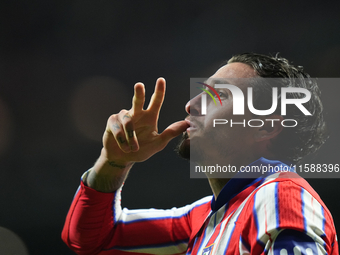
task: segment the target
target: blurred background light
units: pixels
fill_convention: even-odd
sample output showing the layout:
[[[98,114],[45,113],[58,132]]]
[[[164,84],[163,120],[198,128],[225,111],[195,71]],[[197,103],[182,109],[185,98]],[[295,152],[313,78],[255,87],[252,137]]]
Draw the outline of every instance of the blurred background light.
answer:
[[[96,141],[101,141],[102,135],[105,129],[107,120],[110,115],[117,113],[124,108],[130,107],[129,104],[131,101],[128,96],[127,89],[122,83],[110,77],[98,76],[96,77],[90,77],[82,81],[75,90],[74,95],[71,100],[71,113],[74,124],[79,132],[87,138]],[[129,89],[133,92],[133,85]]]
[[[28,250],[26,246],[19,236],[12,231],[8,229],[1,227],[0,228],[0,254],[7,255],[29,255]]]

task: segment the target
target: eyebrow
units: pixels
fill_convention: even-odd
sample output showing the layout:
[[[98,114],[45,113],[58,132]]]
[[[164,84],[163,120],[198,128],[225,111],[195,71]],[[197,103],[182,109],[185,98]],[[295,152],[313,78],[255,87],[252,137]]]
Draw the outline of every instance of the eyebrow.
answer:
[[[229,80],[227,79],[229,78],[212,78],[212,83],[211,81],[210,86],[214,88],[215,86],[213,85],[218,84],[229,84],[233,85],[233,83]],[[229,94],[228,95],[232,97],[233,96],[229,90],[227,90],[225,91]],[[204,81],[205,85],[210,80],[208,79]],[[206,89],[210,90],[209,88]]]
[[[204,83],[208,84],[213,87],[214,87],[215,84],[234,84],[231,81],[226,78],[220,79],[222,78],[212,78],[210,84],[208,83],[209,79],[205,80]]]

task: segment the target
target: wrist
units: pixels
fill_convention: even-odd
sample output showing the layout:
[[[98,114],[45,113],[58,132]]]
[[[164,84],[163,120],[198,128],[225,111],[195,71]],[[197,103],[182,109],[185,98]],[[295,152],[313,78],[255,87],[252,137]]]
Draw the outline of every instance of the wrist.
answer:
[[[92,169],[97,175],[109,177],[110,176],[123,175],[130,169],[133,164],[132,162],[127,162],[119,160],[108,159],[107,157],[101,155],[98,159],[94,165]]]
[[[133,164],[133,162],[126,162],[118,160],[111,160],[106,157],[102,152],[100,156],[93,167],[85,177],[83,181],[85,185],[98,191],[103,192],[114,192],[121,187],[127,176],[127,175]]]
[[[132,165],[135,162],[128,161],[121,158],[116,158],[108,153],[107,154],[107,150],[103,147],[99,158],[96,163],[98,163],[102,165],[109,165],[112,167],[120,169],[123,169],[127,167]]]

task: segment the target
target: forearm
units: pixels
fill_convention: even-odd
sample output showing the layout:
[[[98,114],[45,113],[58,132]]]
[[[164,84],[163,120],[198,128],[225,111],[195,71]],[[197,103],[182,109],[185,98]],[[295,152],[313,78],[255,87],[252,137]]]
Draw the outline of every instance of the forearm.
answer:
[[[103,147],[101,154],[99,158],[93,167],[89,172],[84,181],[86,185],[98,191],[103,192],[109,193],[110,192],[114,192],[120,188],[124,182],[134,162],[127,162],[120,160],[109,159],[104,148]]]
[[[120,205],[121,197],[120,189],[112,193],[104,193],[96,191],[88,187],[87,188],[82,182],[80,188],[75,196],[70,209],[68,213],[62,234],[62,238],[67,245],[79,255],[87,255],[100,254],[103,250],[110,254],[126,254],[122,252],[127,250],[134,254],[140,253],[155,254],[182,254],[186,250],[192,227],[188,211],[192,215],[203,215],[202,218],[205,218],[210,210],[210,203],[211,197],[181,208],[173,208],[169,210],[134,210],[122,209]],[[150,247],[154,247],[151,252]]]
[[[112,193],[105,193],[99,192],[88,187],[87,187],[82,183],[74,198],[66,218],[62,234],[62,239],[70,248],[78,254],[87,255],[97,254],[103,249],[106,242],[111,235],[116,219],[112,215],[120,215],[121,210],[118,196],[121,195],[119,191]]]

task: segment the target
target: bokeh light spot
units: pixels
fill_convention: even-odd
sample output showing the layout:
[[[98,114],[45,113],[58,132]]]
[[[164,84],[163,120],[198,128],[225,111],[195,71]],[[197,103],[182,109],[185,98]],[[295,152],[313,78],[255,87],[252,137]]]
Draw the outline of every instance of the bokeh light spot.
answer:
[[[91,77],[81,82],[77,88],[71,101],[71,110],[72,118],[77,129],[84,136],[92,140],[101,141],[102,135],[105,129],[107,120],[111,114],[117,113],[124,108],[130,108],[131,100],[128,95],[127,88],[120,82],[110,77],[96,76],[98,77]],[[133,95],[133,84],[131,87],[131,95]]]

